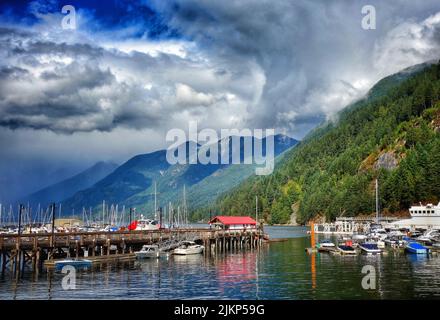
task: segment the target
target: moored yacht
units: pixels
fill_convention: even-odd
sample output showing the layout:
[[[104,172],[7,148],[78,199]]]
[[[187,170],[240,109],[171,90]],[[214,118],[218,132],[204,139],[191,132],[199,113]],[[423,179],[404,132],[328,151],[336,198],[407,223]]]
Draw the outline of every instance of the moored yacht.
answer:
[[[178,255],[184,255],[199,254],[203,253],[204,247],[203,245],[199,245],[192,241],[183,241],[181,245],[178,248],[174,249],[173,254]]]

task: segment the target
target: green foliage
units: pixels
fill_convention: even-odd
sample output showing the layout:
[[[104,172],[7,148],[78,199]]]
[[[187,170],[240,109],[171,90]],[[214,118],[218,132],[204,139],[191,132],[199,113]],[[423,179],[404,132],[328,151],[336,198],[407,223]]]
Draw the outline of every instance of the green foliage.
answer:
[[[381,197],[380,202],[381,208],[392,212],[406,209],[416,201],[438,201],[440,197],[440,133],[433,123],[440,120],[440,65],[423,66],[383,79],[372,89],[367,97],[342,111],[336,123],[330,122],[323,125],[313,131],[295,148],[287,153],[272,175],[265,177],[254,177],[245,181],[228,193],[224,194],[210,207],[215,213],[230,214],[252,214],[255,210],[255,195],[260,198],[260,211],[269,223],[286,223],[292,213],[292,205],[296,204],[298,208],[297,221],[303,223],[318,215],[330,220],[338,216],[352,216],[374,212],[375,208],[374,179],[378,177],[380,182]],[[376,166],[378,156],[391,151],[399,163],[396,169],[381,169]]]

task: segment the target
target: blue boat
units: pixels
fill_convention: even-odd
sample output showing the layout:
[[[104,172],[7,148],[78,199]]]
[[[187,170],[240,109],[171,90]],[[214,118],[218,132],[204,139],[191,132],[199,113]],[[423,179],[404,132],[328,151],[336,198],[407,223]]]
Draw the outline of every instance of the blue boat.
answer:
[[[66,260],[55,261],[54,263],[55,269],[56,271],[60,271],[66,266],[72,266],[76,269],[86,269],[91,267],[92,265],[92,261],[85,259],[80,259],[76,260],[70,259],[64,259]]]
[[[406,245],[405,250],[408,252],[414,254],[427,254],[429,253],[429,249],[419,243],[415,242],[410,242]]]

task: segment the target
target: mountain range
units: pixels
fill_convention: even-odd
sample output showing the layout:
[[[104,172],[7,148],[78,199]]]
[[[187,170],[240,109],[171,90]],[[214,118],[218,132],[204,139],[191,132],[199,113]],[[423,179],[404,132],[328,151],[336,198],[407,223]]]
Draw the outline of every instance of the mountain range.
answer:
[[[36,206],[41,205],[42,207],[46,207],[53,202],[58,203],[72,196],[79,191],[90,187],[103,178],[115,170],[118,166],[117,164],[110,162],[99,162],[78,174],[42,189],[27,196],[21,199],[18,202],[27,204],[28,203],[32,206]]]
[[[440,63],[425,63],[407,69],[379,81],[364,98],[348,106],[339,113],[336,120],[325,122],[311,132],[294,148],[288,151],[272,175],[265,177],[251,177],[243,181],[240,185],[218,198],[216,202],[203,211],[213,210],[224,214],[251,213],[255,212],[255,195],[259,196],[259,211],[268,223],[287,223],[292,222],[305,223],[311,220],[330,221],[339,216],[369,215],[375,212],[375,179],[379,181],[379,201],[381,214],[388,215],[403,213],[414,203],[425,202],[437,203],[440,199]]]
[[[63,214],[69,215],[73,212],[81,212],[83,208],[101,211],[103,201],[108,204],[130,207],[135,207],[139,210],[148,214],[154,212],[154,203],[155,185],[157,192],[158,206],[166,206],[170,201],[175,205],[181,204],[183,199],[183,188],[186,187],[186,197],[189,208],[195,209],[206,206],[221,194],[236,186],[246,178],[254,174],[255,165],[207,164],[178,164],[170,165],[166,158],[167,150],[160,150],[151,153],[134,156],[126,162],[119,166],[109,163],[100,162],[91,168],[73,177],[34,193],[22,200],[23,203],[29,203],[34,206],[38,204],[45,205],[51,202],[61,202]],[[275,135],[274,139],[275,155],[279,155],[295,145],[299,141],[283,135]],[[244,159],[244,140],[240,137],[240,159]],[[228,137],[229,141],[229,163],[231,163],[232,151],[232,137]],[[187,142],[185,147],[189,150],[193,142]],[[265,149],[266,137],[262,141],[263,150]],[[252,143],[256,143],[256,138],[252,138]],[[198,151],[202,146],[196,145]],[[219,149],[222,141],[218,141]]]

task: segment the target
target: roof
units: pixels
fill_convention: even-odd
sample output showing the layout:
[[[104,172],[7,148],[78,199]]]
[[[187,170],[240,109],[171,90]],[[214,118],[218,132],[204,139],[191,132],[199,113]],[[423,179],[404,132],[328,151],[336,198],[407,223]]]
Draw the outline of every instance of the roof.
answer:
[[[212,218],[210,222],[209,223],[211,224],[217,222],[219,222],[225,225],[240,225],[245,224],[256,225],[256,221],[252,218],[248,216],[217,216],[213,218]]]

